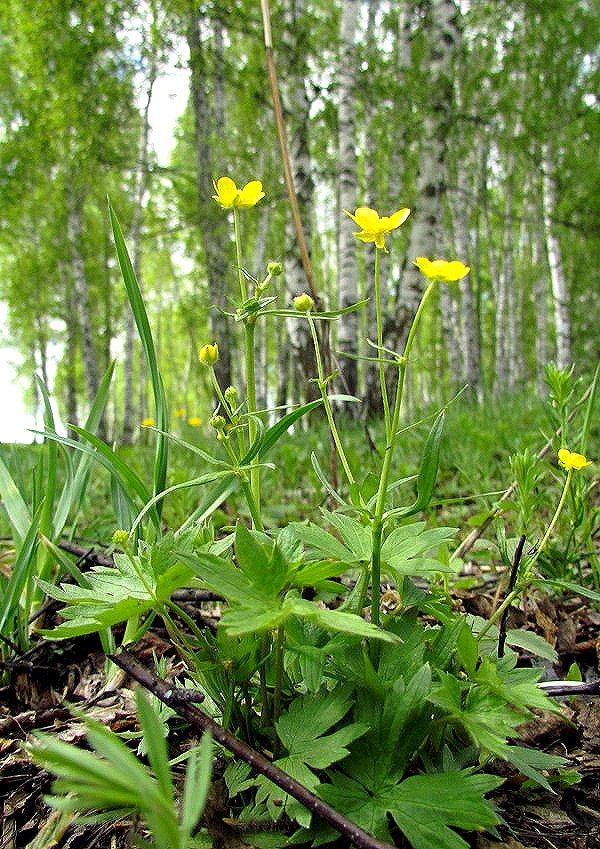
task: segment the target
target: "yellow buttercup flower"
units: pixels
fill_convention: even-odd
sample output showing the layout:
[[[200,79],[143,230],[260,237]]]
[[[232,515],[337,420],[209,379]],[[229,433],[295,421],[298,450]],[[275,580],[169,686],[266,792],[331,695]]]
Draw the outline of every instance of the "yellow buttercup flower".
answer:
[[[178,418],[183,418],[186,416],[186,412],[185,408],[178,408],[175,412],[175,416]]]
[[[354,234],[358,239],[366,243],[374,242],[378,249],[386,250],[385,241],[385,235],[398,228],[408,217],[411,209],[405,208],[401,209],[389,216],[380,217],[377,211],[368,207],[358,207],[354,214],[346,210],[342,210],[362,229]]]
[[[260,181],[256,180],[248,182],[244,187],[239,189],[234,181],[230,177],[224,176],[215,181],[213,179],[213,184],[216,194],[212,196],[224,209],[237,208],[250,208],[256,205],[265,195]]]
[[[217,343],[203,345],[199,353],[199,358],[202,363],[208,366],[212,366],[218,361],[219,352]]]
[[[471,268],[458,260],[448,261],[442,259],[430,260],[425,257],[417,257],[414,263],[427,278],[444,282],[455,282],[466,276]]]
[[[196,416],[192,416],[187,419],[187,424],[192,427],[200,427],[202,423],[202,419]]]
[[[584,455],[574,452],[569,451],[567,448],[561,448],[558,452],[558,460],[560,465],[564,467],[567,471],[576,470],[580,470],[592,464],[592,461],[588,460]]]
[[[156,423],[154,418],[150,417],[147,417],[142,420],[142,423],[141,423],[143,427],[151,427],[155,426]]]

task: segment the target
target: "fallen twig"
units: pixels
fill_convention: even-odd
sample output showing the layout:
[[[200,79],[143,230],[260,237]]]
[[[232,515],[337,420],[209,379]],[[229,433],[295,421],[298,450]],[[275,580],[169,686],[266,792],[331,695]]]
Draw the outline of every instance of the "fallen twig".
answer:
[[[350,841],[358,849],[394,849],[391,844],[378,840],[328,805],[303,785],[281,770],[262,755],[242,741],[236,738],[210,717],[196,707],[173,696],[174,690],[172,685],[156,676],[152,671],[141,665],[131,653],[124,650],[111,656],[111,660],[152,693],[195,727],[203,731],[209,731],[215,740],[235,755],[247,763],[257,772],[262,774],[316,815],[320,817]]]

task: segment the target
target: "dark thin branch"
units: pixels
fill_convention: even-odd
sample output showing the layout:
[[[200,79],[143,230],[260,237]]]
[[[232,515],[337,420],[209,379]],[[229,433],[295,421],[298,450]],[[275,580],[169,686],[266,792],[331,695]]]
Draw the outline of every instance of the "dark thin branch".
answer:
[[[509,582],[507,590],[507,597],[512,592],[516,584],[524,546],[526,540],[526,536],[522,535],[519,540],[514,555]],[[505,648],[508,616],[510,607],[507,607],[502,614],[499,625],[498,652],[498,657],[503,657]]]
[[[393,849],[392,845],[377,839],[329,806],[313,793],[245,743],[232,735],[210,717],[196,707],[173,696],[174,688],[138,662],[134,656],[125,650],[110,657],[118,666],[194,726],[204,732],[208,731],[216,741],[297,800],[315,815],[323,819],[359,849]]]

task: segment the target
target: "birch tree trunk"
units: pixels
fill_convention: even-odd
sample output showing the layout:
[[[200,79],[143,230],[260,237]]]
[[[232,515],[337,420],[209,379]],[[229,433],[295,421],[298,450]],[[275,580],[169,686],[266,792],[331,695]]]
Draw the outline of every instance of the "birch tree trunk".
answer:
[[[423,277],[413,264],[414,258],[420,255],[439,256],[443,249],[443,214],[447,183],[447,135],[450,123],[453,98],[452,67],[455,53],[461,42],[460,13],[453,0],[431,0],[429,11],[424,28],[424,42],[432,46],[424,68],[428,78],[424,84],[429,94],[429,107],[424,113],[420,156],[416,187],[416,199],[411,220],[410,240],[397,303],[394,310],[395,318],[391,339],[386,343],[398,350],[402,348],[424,290]]]
[[[150,61],[148,72],[145,103],[142,114],[142,129],[134,213],[131,230],[132,259],[135,275],[141,287],[141,240],[143,217],[143,207],[148,185],[149,139],[150,129],[149,114],[152,101],[153,90],[157,74],[157,64],[154,55]],[[131,444],[137,428],[135,404],[134,379],[134,355],[136,335],[135,319],[132,310],[128,306],[126,317],[124,356],[124,417],[122,431],[122,440],[124,444]]]
[[[543,162],[542,166],[543,176],[543,208],[546,248],[549,267],[551,287],[553,302],[556,339],[556,363],[559,368],[569,368],[572,361],[568,287],[562,259],[561,245],[553,223],[553,219],[557,205],[557,198],[554,171],[554,164],[549,146],[545,145],[543,149]]]
[[[548,267],[543,227],[543,222],[537,211],[531,203],[528,214],[528,219],[531,223],[530,235],[532,271],[534,276],[532,287],[533,311],[535,318],[535,382],[537,391],[540,397],[544,397],[547,391],[545,380],[545,367],[550,358],[549,354],[550,348],[548,335],[549,331],[549,294]],[[531,190],[532,195],[536,187],[532,185]]]
[[[189,65],[191,73],[191,97],[194,120],[197,186],[199,215],[201,224],[200,236],[205,258],[209,301],[214,307],[211,314],[212,341],[219,343],[219,358],[215,366],[215,372],[222,387],[228,387],[232,382],[232,371],[231,346],[226,343],[230,336],[228,321],[224,313],[229,306],[227,299],[230,271],[227,259],[229,245],[227,216],[212,199],[213,192],[212,179],[217,175],[213,175],[214,149],[224,138],[225,126],[223,96],[219,101],[217,93],[223,90],[223,66],[222,57],[217,56],[214,75],[210,75],[200,28],[202,22],[206,26],[206,17],[201,18],[196,3],[190,3],[186,36],[190,54]],[[223,49],[222,24],[214,19],[213,25],[216,36],[214,43],[216,52]],[[211,112],[210,91],[214,92],[214,108]]]
[[[514,381],[511,377],[512,365],[512,346],[513,342],[510,324],[513,319],[514,307],[514,255],[513,232],[513,195],[512,180],[509,176],[505,186],[505,208],[504,219],[505,223],[502,248],[502,266],[495,279],[496,322],[495,327],[495,370],[493,394],[497,397],[510,390]],[[509,162],[509,174],[512,167],[512,156]]]
[[[282,97],[286,114],[290,156],[294,183],[309,256],[311,252],[314,183],[309,145],[310,103],[306,88],[308,73],[306,49],[307,21],[305,0],[297,0],[285,13],[284,47],[288,62],[286,78],[282,90]],[[291,382],[286,395],[290,401],[298,401],[298,393],[304,401],[317,397],[318,393],[315,385],[306,381],[316,375],[313,345],[307,322],[300,319],[288,319],[287,324],[288,341],[290,348]],[[286,228],[287,249],[285,263],[285,277],[288,302],[307,288],[306,277],[297,244],[294,223],[289,219]]]
[[[355,122],[355,90],[358,66],[355,44],[356,26],[359,10],[359,0],[344,0],[340,25],[340,45],[337,76],[339,93],[338,122],[338,181],[340,216],[342,210],[355,211],[358,181],[357,174]],[[345,308],[359,300],[356,248],[357,242],[348,221],[338,225],[338,302],[340,308]],[[359,318],[356,311],[343,317],[338,324],[337,345],[342,355],[339,364],[342,391],[355,396],[358,392],[357,360],[344,354],[358,355]],[[348,404],[348,413],[354,414],[358,412],[355,404]]]
[[[79,333],[81,341],[84,372],[88,400],[91,405],[96,397],[100,383],[98,360],[94,342],[95,335],[91,301],[87,276],[82,252],[83,234],[84,196],[75,189],[70,196],[68,218],[68,230],[70,246],[70,262],[79,322]],[[98,429],[98,435],[105,439],[106,433],[104,414]]]
[[[478,269],[474,268],[470,274],[457,283],[459,296],[458,335],[458,346],[461,357],[461,378],[467,384],[471,398],[477,401],[482,401],[481,350],[481,335],[479,301],[477,289]],[[473,251],[470,235],[471,213],[470,198],[477,196],[477,167],[479,151],[475,150],[475,156],[471,158],[469,171],[467,156],[468,147],[472,145],[472,140],[466,141],[462,127],[457,127],[458,152],[455,158],[456,184],[452,193],[451,211],[452,215],[453,235],[457,258],[473,267],[472,257]],[[464,108],[459,83],[455,88],[458,111],[462,112]]]

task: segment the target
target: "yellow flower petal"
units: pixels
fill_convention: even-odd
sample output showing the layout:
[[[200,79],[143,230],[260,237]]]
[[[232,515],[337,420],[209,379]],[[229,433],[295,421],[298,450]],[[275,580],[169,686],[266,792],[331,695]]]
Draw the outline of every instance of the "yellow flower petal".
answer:
[[[442,259],[430,260],[425,257],[417,257],[414,263],[427,278],[444,282],[455,282],[466,276],[471,268],[458,260],[448,261]]]
[[[592,464],[592,461],[588,460],[585,456],[576,452],[572,452],[565,448],[561,448],[558,452],[558,456],[559,464],[567,470],[580,470]]]
[[[247,208],[255,206],[265,195],[265,193],[262,189],[262,183],[257,180],[248,182],[239,193],[236,206]]]
[[[403,208],[394,213],[389,217],[390,225],[390,229],[395,229],[403,224],[410,215],[410,208]]]
[[[232,208],[234,205],[239,193],[235,183],[230,177],[224,176],[217,181],[213,181],[213,186],[217,194],[212,197],[225,208]]]
[[[357,225],[367,232],[375,232],[378,228],[380,222],[380,218],[377,212],[373,209],[366,207],[359,207],[356,211],[353,217]]]

